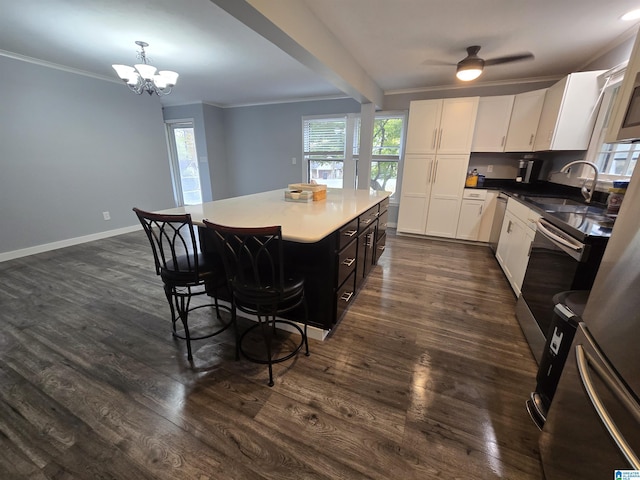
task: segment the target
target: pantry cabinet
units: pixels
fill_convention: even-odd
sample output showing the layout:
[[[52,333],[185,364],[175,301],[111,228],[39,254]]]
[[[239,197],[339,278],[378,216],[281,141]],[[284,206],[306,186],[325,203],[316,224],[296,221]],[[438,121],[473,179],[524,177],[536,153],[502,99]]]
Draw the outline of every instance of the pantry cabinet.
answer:
[[[464,189],[464,185],[469,158],[469,154],[464,155],[442,155],[436,157],[433,169],[430,198],[424,234],[450,238],[455,238],[459,215]]]
[[[570,74],[549,88],[546,93],[534,146],[535,151],[556,150],[587,150],[596,116],[594,109],[599,94],[598,76],[604,71],[589,71]]]
[[[546,93],[546,89],[542,89],[515,95],[504,151],[509,152],[525,152],[534,150],[534,144]]]
[[[474,152],[504,152],[515,96],[516,95],[505,95],[499,96],[480,97],[478,108],[471,151]]]
[[[470,153],[478,104],[478,97],[464,97],[461,98],[413,101],[410,105],[406,145],[405,149],[407,153],[420,154],[434,153],[449,154]]]
[[[478,105],[478,96],[452,99],[417,101],[411,102],[409,116],[406,150],[404,161],[397,229],[400,233],[424,234],[454,238],[456,233],[459,212],[461,203]]]
[[[509,197],[496,252],[496,257],[516,296],[520,295],[521,288],[528,263],[531,244],[535,235],[535,225],[539,215],[513,198]]]

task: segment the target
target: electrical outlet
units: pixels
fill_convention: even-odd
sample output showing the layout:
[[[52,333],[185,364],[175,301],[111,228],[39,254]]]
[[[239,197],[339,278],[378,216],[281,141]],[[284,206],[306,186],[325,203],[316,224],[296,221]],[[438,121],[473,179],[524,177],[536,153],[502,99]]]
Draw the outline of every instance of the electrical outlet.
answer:
[[[292,163],[292,165],[296,165],[297,162],[297,158],[296,157],[292,157],[291,159]]]
[[[487,173],[492,173],[493,171],[493,165],[488,165],[487,168]]]
[[[105,221],[107,221],[111,219],[110,214],[110,212],[108,211],[104,211],[103,213],[103,217]]]

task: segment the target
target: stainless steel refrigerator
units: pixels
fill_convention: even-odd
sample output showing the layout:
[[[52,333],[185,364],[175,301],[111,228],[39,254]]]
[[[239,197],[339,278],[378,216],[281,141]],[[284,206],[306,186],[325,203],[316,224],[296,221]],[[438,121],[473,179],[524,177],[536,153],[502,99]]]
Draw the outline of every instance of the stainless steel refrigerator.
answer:
[[[574,479],[587,480],[625,478],[618,470],[640,470],[640,168],[636,168],[615,224],[574,340],[540,438],[540,453],[546,480]]]

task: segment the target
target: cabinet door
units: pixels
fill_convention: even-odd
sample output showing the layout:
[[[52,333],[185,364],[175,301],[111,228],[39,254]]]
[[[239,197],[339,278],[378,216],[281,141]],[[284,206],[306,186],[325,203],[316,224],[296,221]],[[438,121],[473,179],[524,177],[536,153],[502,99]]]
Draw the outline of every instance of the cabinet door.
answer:
[[[410,103],[409,116],[407,131],[406,152],[416,154],[435,153],[437,144],[443,100],[423,100],[421,101],[413,101]]]
[[[467,240],[477,240],[479,234],[481,221],[484,205],[484,201],[480,200],[469,200],[463,199],[458,222],[456,238]]]
[[[514,94],[499,96],[481,97],[479,101],[478,109],[471,151],[476,152],[503,152],[505,148],[507,134],[509,126],[513,105],[515,98]]]
[[[603,71],[590,71],[573,73],[564,78],[548,89],[545,99],[535,144],[535,150],[587,150],[596,116],[594,110],[600,91],[598,83],[598,75]]]
[[[546,89],[543,89],[516,95],[515,98],[506,141],[505,151],[510,152],[514,152],[533,151],[535,138],[544,100]]]
[[[546,150],[550,150],[553,136],[556,127],[556,123],[560,112],[562,101],[568,76],[548,88],[544,101],[534,145],[535,151]]]
[[[469,157],[468,155],[438,155],[434,166],[433,181],[430,198],[425,233],[429,235],[455,238],[462,199]]]
[[[460,98],[444,99],[440,124],[440,131],[438,135],[437,150],[438,155],[445,154],[470,154],[473,137],[479,100],[479,97],[466,97]]]
[[[497,200],[499,193],[498,191],[488,191],[484,203],[477,240],[481,242],[489,242],[490,237],[497,204]]]
[[[424,234],[432,182],[432,176],[435,156],[431,155],[418,155],[406,153],[404,160],[401,194],[397,226],[397,231],[403,233],[409,233]]]
[[[522,284],[528,264],[530,253],[530,249],[535,233],[529,228],[518,222],[518,226],[514,228],[514,245],[510,256],[509,263],[511,274],[511,284],[516,296],[520,296]]]

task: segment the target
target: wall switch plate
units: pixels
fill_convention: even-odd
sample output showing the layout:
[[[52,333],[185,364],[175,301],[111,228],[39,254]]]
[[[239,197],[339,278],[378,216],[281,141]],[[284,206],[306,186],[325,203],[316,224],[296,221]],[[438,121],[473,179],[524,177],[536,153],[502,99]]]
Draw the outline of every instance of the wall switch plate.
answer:
[[[103,217],[105,221],[107,221],[111,219],[110,214],[110,212],[109,211],[105,211],[104,213],[103,211]]]
[[[295,165],[297,163],[297,159],[296,157],[292,157],[291,159],[292,163],[292,165]]]
[[[487,165],[487,173],[492,173],[493,171],[493,165]]]

